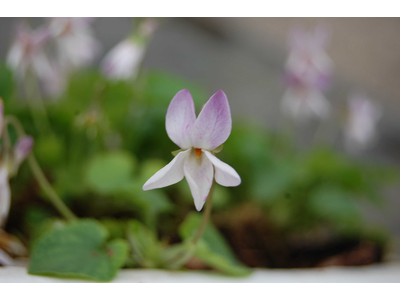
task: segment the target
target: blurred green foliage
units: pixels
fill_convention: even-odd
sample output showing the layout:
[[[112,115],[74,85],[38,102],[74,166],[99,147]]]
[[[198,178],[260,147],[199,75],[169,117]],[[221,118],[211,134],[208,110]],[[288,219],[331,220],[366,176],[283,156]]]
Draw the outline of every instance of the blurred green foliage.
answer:
[[[59,217],[52,207],[45,201],[26,167],[21,168],[17,178],[12,182],[13,200],[12,216],[8,226],[10,231],[20,232],[32,245],[30,273],[80,277],[101,280],[110,280],[120,266],[135,267],[156,267],[167,268],[169,259],[185,249],[185,241],[191,238],[200,221],[200,214],[186,214],[195,208],[186,180],[165,189],[143,192],[142,187],[145,181],[173,158],[170,152],[178,149],[168,137],[165,130],[165,115],[171,99],[180,89],[190,89],[198,113],[210,94],[195,84],[171,74],[159,71],[143,72],[134,83],[107,81],[98,71],[88,70],[73,74],[66,92],[62,97],[46,102],[46,109],[51,127],[46,134],[36,129],[26,102],[14,88],[11,72],[4,67],[0,67],[0,94],[5,100],[5,113],[17,116],[22,122],[27,133],[35,138],[34,152],[46,175],[64,201],[79,217],[91,218],[66,225],[55,222]],[[316,147],[300,153],[286,136],[271,133],[261,127],[245,121],[239,122],[234,118],[232,133],[218,157],[235,168],[242,178],[242,184],[234,189],[216,185],[213,210],[216,215],[231,207],[252,203],[260,209],[274,229],[284,236],[294,232],[304,232],[320,226],[327,227],[337,234],[384,241],[379,231],[364,223],[358,204],[364,199],[377,206],[384,204],[383,187],[396,177],[397,172],[387,167],[376,166],[354,161],[332,148]],[[217,228],[210,223],[194,255],[209,266],[231,275],[247,275],[249,270],[239,262]]]

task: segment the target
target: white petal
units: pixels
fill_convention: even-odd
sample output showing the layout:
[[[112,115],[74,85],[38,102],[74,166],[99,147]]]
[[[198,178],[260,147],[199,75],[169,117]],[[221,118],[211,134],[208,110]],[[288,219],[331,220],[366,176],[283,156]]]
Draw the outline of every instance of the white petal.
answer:
[[[8,176],[7,169],[3,166],[0,170],[0,227],[3,226],[9,211],[10,207],[10,201],[11,195],[8,180]]]
[[[185,161],[184,166],[184,174],[188,182],[194,201],[196,209],[199,211],[201,210],[207,198],[212,185],[213,179],[213,167],[211,162],[203,153],[198,157],[193,149],[190,154]]]
[[[124,79],[135,78],[139,70],[140,64],[144,57],[146,48],[145,49],[145,45],[137,44],[129,40],[124,40],[112,49],[105,57],[102,62],[102,71],[108,78],[117,80]]]
[[[180,152],[172,161],[163,168],[153,175],[144,185],[142,189],[145,191],[153,189],[160,188],[174,184],[182,180],[184,176],[183,168],[184,164],[185,158],[187,158],[189,153],[190,153],[191,149]]]
[[[186,149],[192,147],[191,140],[189,134],[191,130],[192,126],[196,120],[195,109],[193,100],[189,90],[185,89],[180,91],[175,95],[170,104],[167,111],[166,118],[166,129],[167,133],[171,140],[181,148]]]
[[[0,265],[5,266],[12,266],[14,263],[13,259],[4,251],[0,249]]]
[[[215,179],[217,183],[223,186],[237,186],[241,183],[241,179],[237,172],[230,166],[220,160],[208,151],[203,151],[207,157],[215,167]]]

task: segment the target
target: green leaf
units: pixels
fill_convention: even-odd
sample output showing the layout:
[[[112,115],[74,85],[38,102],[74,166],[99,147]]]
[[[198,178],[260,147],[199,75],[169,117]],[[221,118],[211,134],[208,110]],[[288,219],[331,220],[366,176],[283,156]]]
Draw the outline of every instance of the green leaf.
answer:
[[[139,266],[147,268],[152,268],[163,267],[163,264],[161,255],[165,247],[161,242],[159,242],[155,234],[149,229],[140,222],[136,220],[134,220],[128,223],[128,240],[131,246],[132,254],[133,259]]]
[[[312,209],[322,217],[329,220],[338,221],[348,221],[353,219],[357,219],[359,216],[358,212],[351,197],[348,192],[339,187],[332,185],[326,184],[314,190],[310,196],[310,204]]]
[[[222,236],[213,225],[209,222],[202,237],[197,244],[194,254],[196,257],[208,265],[229,275],[236,276],[246,276],[250,274],[250,269],[242,264],[235,256]],[[180,226],[179,231],[182,239],[186,240],[190,240],[197,231],[200,226],[202,217],[201,214],[196,213],[192,213],[187,216],[185,220]]]
[[[59,136],[53,135],[43,135],[36,139],[35,140],[35,144],[34,151],[41,165],[48,166],[53,166],[58,163],[63,159],[65,152],[65,146],[62,140]]]
[[[14,88],[14,82],[13,78],[12,73],[4,64],[0,65],[0,97],[4,99],[7,104],[9,97],[13,94]]]
[[[124,188],[118,191],[116,195],[127,197],[134,205],[142,210],[142,214],[143,220],[148,227],[155,228],[157,220],[158,215],[161,213],[172,211],[173,205],[163,190],[158,190],[142,191],[142,185],[135,182],[124,186]]]
[[[98,222],[93,220],[80,220],[52,230],[43,235],[35,244],[31,253],[28,274],[68,277],[88,279],[102,281],[110,281],[116,276],[118,269],[122,267],[127,259],[128,247],[126,241],[118,239],[107,242],[108,232],[105,227]]]
[[[131,182],[133,173],[136,163],[136,159],[130,153],[122,151],[116,151],[108,153],[100,154],[95,156],[89,161],[86,172],[86,180],[89,185],[98,192],[102,194],[109,194],[122,188]]]
[[[160,71],[153,71],[148,74],[147,80],[146,95],[152,104],[166,109],[174,96],[177,92],[183,89],[189,89],[193,98],[194,103],[197,109],[200,109],[202,105],[204,105],[208,99],[206,94],[203,88],[194,83],[184,79],[178,76],[173,74]]]

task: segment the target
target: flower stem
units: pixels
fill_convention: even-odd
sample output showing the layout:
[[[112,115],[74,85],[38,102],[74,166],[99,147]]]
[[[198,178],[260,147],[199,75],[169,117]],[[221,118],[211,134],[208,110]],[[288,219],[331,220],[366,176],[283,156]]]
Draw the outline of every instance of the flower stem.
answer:
[[[68,220],[73,220],[77,218],[69,208],[65,204],[54,190],[46,178],[38,163],[37,162],[33,153],[30,153],[28,157],[28,162],[33,174],[35,178],[38,182],[40,186],[47,196],[50,201],[60,214]],[[13,125],[17,132],[18,136],[24,136],[25,132],[22,125],[18,119],[14,116],[6,116],[4,119],[5,127],[9,124]]]
[[[48,198],[61,215],[68,220],[73,220],[78,219],[72,212],[65,204],[54,190],[50,184],[47,180],[35,158],[32,152],[28,157],[28,162],[33,173],[41,188],[46,194]]]
[[[168,265],[170,269],[176,269],[180,268],[189,261],[193,254],[196,248],[198,242],[201,238],[204,232],[209,219],[210,219],[212,206],[213,195],[214,191],[215,181],[213,181],[207,200],[205,205],[205,209],[202,220],[200,226],[193,239],[188,243],[187,248],[183,253],[179,253]]]
[[[203,215],[202,222],[192,242],[195,246],[196,245],[198,241],[202,236],[203,234],[211,214],[212,206],[213,195],[214,191],[215,181],[213,181],[205,206],[205,210]]]
[[[25,86],[24,84],[25,92],[25,97],[28,103],[36,130],[41,133],[48,133],[50,130],[50,125],[46,109],[44,103],[43,99],[40,92],[39,83],[35,75],[31,75],[31,80],[25,80]],[[35,99],[32,99],[32,95],[36,96]]]

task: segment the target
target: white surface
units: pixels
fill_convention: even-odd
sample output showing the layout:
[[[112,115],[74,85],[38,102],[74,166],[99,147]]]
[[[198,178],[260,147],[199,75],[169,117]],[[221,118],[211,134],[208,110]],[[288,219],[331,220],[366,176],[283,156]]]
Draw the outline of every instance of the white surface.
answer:
[[[211,282],[243,282],[252,283],[263,282],[278,283],[282,282],[286,283],[309,282],[335,282],[340,283],[349,282],[354,283],[358,282],[367,283],[369,282],[400,283],[400,263],[392,263],[360,267],[336,267],[305,269],[255,269],[253,273],[248,277],[244,278],[226,277],[215,272],[205,271],[172,271],[149,269],[129,269],[121,270],[113,282],[124,282],[143,283],[147,282],[160,283],[191,283],[202,282],[206,283]],[[25,268],[19,267],[0,267],[0,283],[8,282],[12,283],[19,282],[83,282],[83,280],[63,279],[59,278],[28,275]]]

